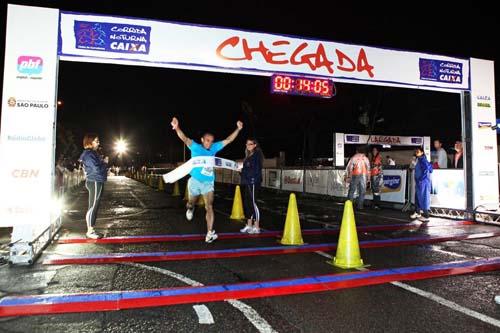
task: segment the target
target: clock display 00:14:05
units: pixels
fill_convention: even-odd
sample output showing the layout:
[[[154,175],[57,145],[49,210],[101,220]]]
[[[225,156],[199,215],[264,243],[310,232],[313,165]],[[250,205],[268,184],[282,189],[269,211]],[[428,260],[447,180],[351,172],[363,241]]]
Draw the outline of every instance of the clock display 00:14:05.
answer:
[[[295,77],[283,75],[276,75],[272,77],[272,84],[273,92],[277,92],[297,94],[304,95],[315,95],[323,97],[332,97],[333,93],[333,81],[326,79],[320,79],[299,77]]]

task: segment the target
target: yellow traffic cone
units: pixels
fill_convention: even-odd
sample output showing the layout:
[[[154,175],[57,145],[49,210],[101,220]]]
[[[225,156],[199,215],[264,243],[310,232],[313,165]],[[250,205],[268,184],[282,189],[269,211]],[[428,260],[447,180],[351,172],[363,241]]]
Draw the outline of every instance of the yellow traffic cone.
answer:
[[[175,182],[174,185],[172,196],[176,197],[179,196],[180,196],[179,186],[178,182]]]
[[[148,178],[148,185],[151,187],[153,187],[153,179],[152,175],[149,175]]]
[[[286,245],[303,245],[304,243],[302,238],[301,231],[300,220],[297,206],[296,197],[294,193],[290,194],[290,195],[285,224],[283,235],[281,240],[281,244]]]
[[[232,211],[230,218],[231,219],[236,220],[240,220],[245,219],[242,203],[242,200],[241,193],[239,185],[237,185],[235,191],[233,202]]]
[[[159,178],[158,189],[158,191],[162,191],[163,192],[165,188],[164,185],[163,177],[161,175]]]
[[[349,199],[344,204],[344,210],[338,244],[337,247],[336,255],[333,260],[333,264],[334,266],[346,269],[353,268],[358,268],[363,266],[363,261],[360,257],[360,252],[352,203]]]

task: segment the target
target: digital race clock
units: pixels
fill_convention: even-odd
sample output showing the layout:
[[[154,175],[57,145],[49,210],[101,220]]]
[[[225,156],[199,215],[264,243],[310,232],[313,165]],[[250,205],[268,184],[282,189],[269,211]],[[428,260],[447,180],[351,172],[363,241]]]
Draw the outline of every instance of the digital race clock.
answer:
[[[271,92],[274,93],[308,96],[314,96],[318,97],[329,98],[335,95],[335,87],[333,81],[328,79],[315,78],[278,74],[274,74],[271,78]]]

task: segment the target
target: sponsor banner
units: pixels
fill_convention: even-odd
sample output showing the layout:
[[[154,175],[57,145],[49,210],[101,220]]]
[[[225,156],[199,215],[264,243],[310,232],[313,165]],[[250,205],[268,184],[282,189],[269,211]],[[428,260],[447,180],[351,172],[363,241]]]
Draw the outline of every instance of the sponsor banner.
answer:
[[[13,239],[21,238],[29,241],[35,230],[42,229],[51,224],[52,214],[51,215],[54,166],[54,148],[55,94],[57,66],[58,25],[59,13],[58,9],[8,5],[7,28],[4,68],[0,139],[0,185],[0,227],[14,226]]]
[[[344,161],[344,134],[342,133],[334,133],[333,144],[334,144],[333,151],[334,162],[334,166],[339,166],[343,167],[345,162]]]
[[[304,174],[303,170],[282,170],[282,189],[284,190],[298,192],[303,192],[304,188],[303,181],[303,174]]]
[[[432,59],[419,58],[419,65],[420,79],[424,81],[444,82],[449,83],[456,84],[460,84],[463,82],[464,72],[464,67],[462,63],[458,62],[437,60]]]
[[[266,178],[265,187],[276,189],[281,189],[281,170],[279,169],[266,169]]]
[[[387,202],[399,203],[404,204],[406,200],[407,170],[388,170],[384,170],[383,180],[384,184],[381,190],[381,200]],[[371,200],[373,199],[372,193],[370,188],[367,189],[366,199]]]
[[[348,193],[348,187],[345,181],[346,171],[344,170],[330,170],[329,169],[327,183],[328,181],[327,194],[336,197],[347,197]]]
[[[267,33],[261,33],[231,29],[111,16],[61,12],[59,54],[63,60],[102,62],[116,62],[135,65],[139,64],[163,67],[199,69],[217,71],[271,75],[275,73],[301,74],[332,78],[340,82],[369,81],[404,86],[421,87],[425,86],[446,89],[469,89],[469,61],[465,59],[357,45],[299,38]]]
[[[306,170],[305,183],[305,192],[310,193],[320,194],[327,195],[328,191],[328,175],[330,170]]]
[[[435,169],[432,174],[431,206],[434,207],[460,209],[464,210],[466,205],[464,178],[464,170],[460,169]]]
[[[497,132],[491,129],[496,123],[494,71],[494,65],[493,61],[489,61],[476,59],[471,59],[471,89],[472,131],[472,145],[473,199],[473,207],[481,206],[486,209],[497,209],[499,204],[499,194],[497,144]]]
[[[109,23],[94,21],[82,21],[74,20],[74,30],[75,48],[78,49],[119,53],[142,54],[149,54],[151,27],[131,24]]]
[[[382,145],[405,146],[424,146],[424,137],[400,136],[373,135],[369,136],[367,135],[351,134],[344,134],[344,144],[365,144],[367,143],[377,145]]]

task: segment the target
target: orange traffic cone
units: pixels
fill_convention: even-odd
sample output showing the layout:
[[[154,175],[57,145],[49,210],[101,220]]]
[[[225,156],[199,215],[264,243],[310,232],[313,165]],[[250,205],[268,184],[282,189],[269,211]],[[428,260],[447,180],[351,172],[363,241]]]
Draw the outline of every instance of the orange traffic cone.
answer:
[[[301,233],[300,220],[297,206],[296,197],[294,193],[290,194],[288,207],[285,224],[283,235],[281,240],[281,244],[286,245],[302,245],[304,244]]]

